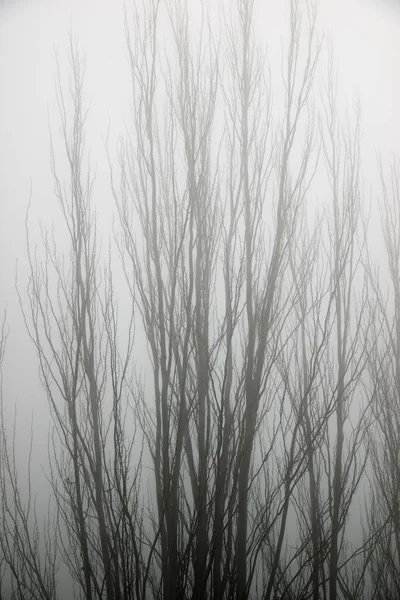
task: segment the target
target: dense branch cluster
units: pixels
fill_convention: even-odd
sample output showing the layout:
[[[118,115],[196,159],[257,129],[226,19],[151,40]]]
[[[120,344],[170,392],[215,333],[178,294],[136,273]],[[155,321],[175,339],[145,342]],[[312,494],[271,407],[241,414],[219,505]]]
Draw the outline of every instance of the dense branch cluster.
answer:
[[[69,573],[67,598],[120,600],[327,599],[399,598],[400,585],[400,170],[395,165],[388,174],[380,164],[382,232],[387,253],[388,285],[383,287],[378,268],[369,251],[360,172],[360,107],[347,123],[340,118],[332,57],[317,37],[315,4],[289,0],[288,43],[281,62],[282,96],[276,108],[267,59],[254,40],[254,0],[236,0],[218,36],[203,5],[201,31],[193,35],[187,1],[146,0],[124,23],[132,85],[133,124],[120,141],[116,163],[109,148],[110,192],[116,215],[111,255],[104,261],[96,215],[96,183],[87,162],[84,92],[85,64],[71,40],[69,99],[58,69],[57,98],[69,180],[63,181],[57,168],[58,153],[51,147],[54,190],[70,248],[62,252],[52,231],[42,230],[43,259],[31,241],[27,217],[27,251],[31,277],[20,301],[26,328],[36,352],[53,422],[49,447],[49,509],[44,526],[37,516],[33,482],[21,483],[16,469],[15,442],[2,422],[0,436],[0,547],[2,598],[56,600],[66,592],[60,586],[60,568]],[[368,489],[359,539],[351,539],[350,517],[359,510],[361,489]],[[114,272],[117,261],[126,280],[128,297],[117,298]],[[169,29],[161,48],[161,20],[168,17]],[[6,330],[3,326],[0,353],[3,358]],[[323,191],[316,206],[316,181]]]

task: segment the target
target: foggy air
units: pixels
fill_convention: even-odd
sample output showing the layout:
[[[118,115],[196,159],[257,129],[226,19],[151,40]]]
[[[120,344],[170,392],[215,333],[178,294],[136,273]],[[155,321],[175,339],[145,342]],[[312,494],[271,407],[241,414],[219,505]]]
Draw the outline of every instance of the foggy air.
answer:
[[[400,11],[396,0],[234,0],[36,1],[0,2],[0,599],[183,600],[386,600],[400,597],[399,443],[400,435],[400,90],[398,74]]]

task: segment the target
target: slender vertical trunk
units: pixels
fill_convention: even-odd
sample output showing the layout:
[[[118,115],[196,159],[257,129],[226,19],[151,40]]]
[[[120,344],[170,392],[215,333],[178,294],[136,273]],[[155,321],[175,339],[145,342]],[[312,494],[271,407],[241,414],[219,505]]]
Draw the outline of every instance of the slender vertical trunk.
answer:
[[[337,587],[339,550],[340,518],[343,489],[342,470],[344,431],[344,402],[346,337],[347,325],[344,321],[343,306],[344,300],[342,286],[341,266],[343,259],[342,254],[343,250],[341,239],[342,234],[339,223],[338,168],[335,149],[333,145],[332,170],[334,179],[333,184],[334,220],[335,241],[334,252],[334,274],[333,283],[335,291],[337,360],[338,368],[336,402],[336,444],[334,464],[332,517],[331,524],[331,537],[329,567],[329,594],[330,600],[337,600]]]
[[[81,477],[78,454],[79,456],[78,426],[76,416],[76,408],[75,401],[71,400],[72,404],[70,411],[70,416],[72,433],[73,451],[73,460],[74,480],[76,492],[76,515],[73,515],[77,521],[79,536],[79,541],[81,548],[81,552],[83,567],[83,571],[85,583],[85,593],[88,600],[92,600],[91,568],[89,555],[88,540],[86,529],[83,506],[81,483]]]
[[[197,299],[196,314],[196,336],[198,349],[197,366],[198,390],[197,394],[198,410],[198,453],[199,457],[198,472],[198,483],[196,505],[198,523],[197,528],[197,542],[195,566],[195,586],[196,596],[199,600],[204,597],[205,591],[208,537],[207,532],[207,505],[208,483],[208,464],[207,419],[208,409],[207,405],[208,399],[208,343],[207,326],[208,314],[206,308],[201,309],[201,304],[209,301],[201,283],[201,274],[200,255],[207,250],[202,247],[202,237],[199,233],[199,244],[196,264],[196,295]],[[205,298],[201,298],[204,293]]]
[[[92,352],[84,358],[87,370],[87,375],[89,379],[89,391],[91,411],[93,422],[93,440],[95,456],[95,471],[94,475],[95,481],[95,502],[99,525],[99,532],[102,556],[102,560],[104,568],[104,575],[106,586],[107,600],[115,600],[112,564],[110,554],[110,543],[105,516],[103,494],[104,494],[103,471],[102,448],[100,434],[99,409],[99,398],[94,368],[93,354]],[[84,351],[84,355],[88,352],[87,346]]]
[[[95,505],[99,526],[99,535],[106,588],[107,600],[115,600],[114,592],[112,566],[110,555],[110,545],[104,508],[103,460],[102,455],[101,426],[99,413],[100,407],[100,399],[96,377],[94,338],[94,327],[93,308],[91,304],[96,283],[92,271],[92,249],[90,245],[89,224],[85,222],[85,215],[79,188],[76,182],[76,197],[75,202],[77,233],[76,256],[76,280],[79,303],[81,310],[79,327],[82,338],[82,357],[83,367],[89,386],[89,403],[92,420],[92,428],[91,432],[94,450],[94,469]]]
[[[320,530],[319,521],[318,498],[318,491],[317,482],[315,477],[314,454],[311,441],[312,437],[311,425],[308,413],[308,409],[306,406],[305,411],[306,411],[305,418],[306,422],[307,448],[308,477],[309,483],[310,507],[311,537],[312,557],[312,596],[313,600],[318,600],[320,596],[319,593],[319,586],[320,564],[321,560],[319,548],[319,534]]]
[[[222,389],[223,394],[218,426],[218,448],[215,490],[215,503],[213,537],[214,549],[213,572],[214,589],[213,594],[214,600],[223,600],[225,586],[221,576],[224,533],[224,520],[226,500],[228,468],[229,440],[231,433],[231,414],[230,399],[232,387],[233,375],[232,341],[233,333],[232,288],[231,274],[232,262],[232,242],[234,233],[236,210],[231,200],[230,226],[225,251],[225,302],[226,326],[226,352],[224,381]]]
[[[307,349],[305,323],[306,319],[306,309],[305,300],[300,293],[301,329],[302,363],[303,379],[303,407],[301,407],[301,418],[303,422],[306,441],[306,448],[310,506],[311,539],[312,557],[312,570],[311,574],[312,584],[312,596],[313,600],[319,600],[319,566],[320,562],[319,549],[319,521],[318,498],[318,489],[315,474],[313,439],[313,435],[309,412],[310,390],[309,371],[307,357]]]
[[[240,462],[238,486],[238,506],[236,556],[237,600],[245,600],[247,591],[247,535],[248,521],[249,475],[259,397],[259,391],[257,383],[254,379],[254,366],[256,342],[256,331],[254,319],[253,294],[254,294],[253,283],[254,227],[249,180],[249,107],[250,102],[249,41],[251,14],[251,2],[244,0],[240,7],[241,13],[242,53],[241,78],[242,87],[241,100],[241,175],[243,192],[245,227],[246,295],[247,335],[245,386],[245,406],[243,430],[243,439],[240,451]]]
[[[300,423],[298,421],[295,426],[291,443],[289,455],[284,484],[284,496],[282,513],[279,530],[278,538],[273,557],[270,574],[264,597],[264,600],[270,600],[278,571],[286,528],[290,500],[292,492],[291,488],[292,484],[294,461],[295,450],[297,443],[297,434]]]
[[[344,436],[343,431],[343,383],[339,381],[336,415],[336,421],[337,431],[333,486],[333,507],[331,527],[331,540],[330,553],[329,576],[329,588],[330,600],[337,600],[337,594],[338,565],[339,555],[340,516],[342,497],[342,465],[343,443]]]

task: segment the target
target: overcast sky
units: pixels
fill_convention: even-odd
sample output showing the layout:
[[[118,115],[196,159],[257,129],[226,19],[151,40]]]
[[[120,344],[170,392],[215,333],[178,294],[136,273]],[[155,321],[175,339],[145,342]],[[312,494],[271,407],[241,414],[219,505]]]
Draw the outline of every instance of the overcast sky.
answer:
[[[27,427],[33,409],[36,423],[45,420],[47,402],[38,385],[38,368],[37,361],[24,329],[15,291],[15,267],[18,259],[21,288],[27,278],[24,221],[31,181],[34,212],[45,220],[55,208],[50,171],[48,119],[57,137],[57,115],[54,105],[55,48],[59,54],[63,75],[67,77],[66,60],[70,24],[87,58],[86,96],[91,105],[91,134],[89,142],[98,168],[98,192],[106,210],[111,198],[107,184],[107,173],[103,142],[109,123],[115,135],[121,131],[129,100],[129,76],[125,56],[123,18],[123,3],[119,0],[0,0],[0,311],[7,307],[10,331],[5,367],[5,395],[8,414],[12,414],[14,403],[18,404],[20,417]],[[319,30],[333,40],[338,68],[341,90],[351,99],[357,90],[361,100],[367,183],[372,184],[375,174],[374,153],[380,149],[386,157],[399,151],[400,129],[400,0],[320,0]],[[281,0],[261,0],[257,23],[258,36],[271,43],[272,49],[279,48],[281,35],[287,28]],[[37,442],[45,452],[46,437]]]

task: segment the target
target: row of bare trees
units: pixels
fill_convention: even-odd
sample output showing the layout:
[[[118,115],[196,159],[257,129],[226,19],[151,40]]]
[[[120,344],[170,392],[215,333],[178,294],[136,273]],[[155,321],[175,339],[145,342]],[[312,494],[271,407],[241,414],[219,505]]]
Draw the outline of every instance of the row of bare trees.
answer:
[[[32,241],[28,210],[26,226],[30,275],[26,292],[19,295],[25,326],[36,351],[53,424],[49,439],[49,505],[43,522],[38,516],[32,481],[20,482],[16,464],[17,427],[11,437],[2,417],[0,448],[2,598],[70,598],[131,600],[322,598],[326,599],[397,598],[400,590],[400,173],[395,165],[387,176],[381,164],[381,214],[389,277],[370,252],[362,191],[360,113],[358,104],[347,122],[339,113],[333,61],[317,35],[317,7],[311,2],[289,1],[288,43],[282,59],[282,96],[276,108],[267,58],[254,39],[255,0],[237,0],[224,20],[224,32],[217,35],[203,4],[200,31],[192,32],[190,5],[183,0],[150,0],[126,15],[125,30],[132,85],[133,126],[119,142],[117,162],[108,147],[111,188],[117,219],[109,256],[104,255],[96,212],[96,185],[86,151],[85,63],[71,39],[69,98],[59,71],[56,87],[67,179],[60,177],[59,153],[50,146],[54,191],[69,249],[61,248],[54,230],[41,229],[41,249]],[[126,280],[125,296],[116,296],[122,287],[118,273]],[[6,334],[4,326],[0,350],[3,359]],[[160,25],[168,19],[168,34]]]

